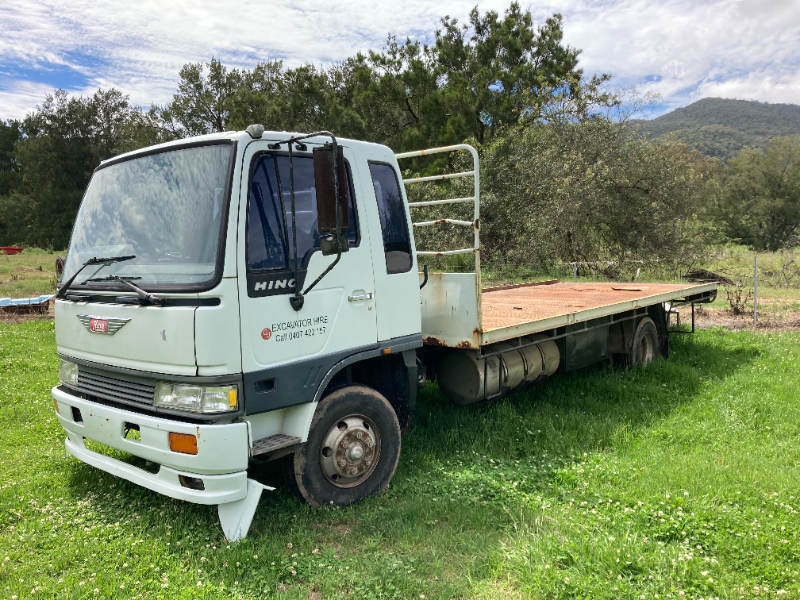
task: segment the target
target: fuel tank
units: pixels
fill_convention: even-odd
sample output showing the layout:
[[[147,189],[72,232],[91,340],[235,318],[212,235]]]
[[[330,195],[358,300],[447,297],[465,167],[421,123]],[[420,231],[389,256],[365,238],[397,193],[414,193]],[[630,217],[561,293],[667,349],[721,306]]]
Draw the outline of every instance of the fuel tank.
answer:
[[[437,368],[437,379],[443,394],[455,404],[465,405],[502,396],[520,391],[556,372],[560,363],[560,354],[556,343],[541,334],[522,338],[522,348],[508,342],[501,342],[482,348],[482,354],[497,353],[480,359],[474,350],[452,350],[442,358]]]

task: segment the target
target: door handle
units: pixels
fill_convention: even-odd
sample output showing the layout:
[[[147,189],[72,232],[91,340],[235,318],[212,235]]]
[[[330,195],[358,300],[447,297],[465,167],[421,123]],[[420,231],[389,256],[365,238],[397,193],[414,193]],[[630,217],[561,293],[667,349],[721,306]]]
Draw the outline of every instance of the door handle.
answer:
[[[373,299],[374,295],[373,293],[367,293],[363,294],[355,295],[351,295],[347,298],[349,302],[353,302],[364,301]]]

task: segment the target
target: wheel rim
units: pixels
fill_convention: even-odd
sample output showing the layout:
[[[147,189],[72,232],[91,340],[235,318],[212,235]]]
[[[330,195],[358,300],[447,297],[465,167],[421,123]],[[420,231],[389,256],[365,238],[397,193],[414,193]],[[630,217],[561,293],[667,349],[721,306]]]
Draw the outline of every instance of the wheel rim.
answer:
[[[362,415],[353,414],[338,420],[328,431],[323,439],[320,452],[320,464],[327,479],[335,486],[345,488],[355,487],[367,479],[375,469],[380,455],[380,434],[373,421]]]
[[[642,338],[639,350],[639,364],[647,364],[653,359],[655,351],[655,345],[651,334],[647,333]]]

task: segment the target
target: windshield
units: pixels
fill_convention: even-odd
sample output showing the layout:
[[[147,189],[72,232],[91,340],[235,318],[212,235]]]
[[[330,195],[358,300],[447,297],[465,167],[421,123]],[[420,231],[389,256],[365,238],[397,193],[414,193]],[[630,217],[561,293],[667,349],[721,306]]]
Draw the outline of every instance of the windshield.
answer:
[[[88,259],[134,255],[135,259],[116,264],[89,266],[80,273],[74,285],[85,284],[92,287],[119,286],[112,282],[91,282],[87,280],[117,275],[132,279],[138,286],[156,289],[198,288],[215,280],[223,217],[228,200],[226,195],[233,144],[218,144],[163,152],[125,161],[96,171],[85,193],[74,228],[62,281],[67,281]]]

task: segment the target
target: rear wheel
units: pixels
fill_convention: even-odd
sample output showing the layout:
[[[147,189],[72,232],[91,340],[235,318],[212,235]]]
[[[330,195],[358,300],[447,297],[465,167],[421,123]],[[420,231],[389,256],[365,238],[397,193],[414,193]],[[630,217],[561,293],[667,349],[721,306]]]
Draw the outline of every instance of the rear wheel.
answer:
[[[389,402],[374,389],[361,385],[351,385],[332,392],[319,403],[314,416],[307,441],[292,455],[285,458],[284,469],[290,486],[296,494],[312,506],[324,504],[346,505],[383,490],[387,487],[397,467],[400,450],[400,429],[397,417]]]
[[[631,366],[646,365],[660,354],[658,335],[656,326],[652,319],[648,317],[644,317],[638,322],[629,346],[628,353],[628,364]]]

